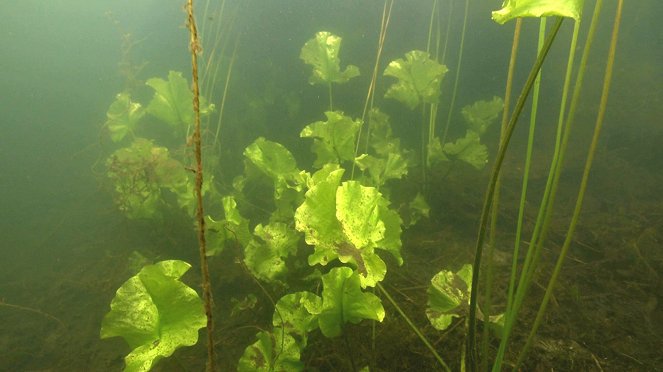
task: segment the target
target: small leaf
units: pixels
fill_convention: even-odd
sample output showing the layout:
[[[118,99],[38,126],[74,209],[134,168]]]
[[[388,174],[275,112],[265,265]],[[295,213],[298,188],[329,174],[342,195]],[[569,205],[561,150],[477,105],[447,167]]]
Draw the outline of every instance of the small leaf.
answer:
[[[260,223],[255,227],[254,234],[257,239],[254,238],[245,248],[244,253],[245,254],[244,261],[249,270],[258,278],[270,282],[276,281],[284,276],[287,272],[287,268],[284,260],[290,255],[295,255],[300,236],[284,223],[278,222],[274,222],[264,226]]]
[[[503,8],[492,12],[492,17],[495,22],[502,24],[512,19],[522,17],[539,17],[556,16],[569,17],[579,21],[581,20],[584,0],[506,0],[503,4]]]
[[[384,71],[384,76],[391,76],[400,80],[390,86],[385,95],[386,98],[392,98],[397,100],[406,105],[408,108],[413,109],[423,102],[428,103],[437,103],[440,90],[440,86],[443,78],[448,70],[446,66],[438,63],[430,58],[427,52],[417,50],[413,50],[405,54],[406,60],[400,59],[392,61]]]
[[[239,372],[274,371],[282,371],[287,372],[303,370],[303,365],[300,359],[300,348],[295,341],[293,337],[286,333],[280,328],[276,328],[269,332],[260,331],[257,335],[257,341],[253,344],[247,347],[239,361],[237,369]]]
[[[169,260],[146,266],[135,276],[126,281],[118,290],[111,304],[111,310],[102,320],[101,339],[121,335],[133,350],[125,358],[126,366],[125,371],[147,371],[161,358],[170,356],[178,347],[194,345],[198,339],[198,330],[206,325],[206,318],[203,307],[202,301],[195,291],[181,282],[180,277],[191,267],[188,263],[176,260]]]
[[[133,132],[137,124],[145,114],[145,112],[140,103],[131,101],[129,93],[124,92],[117,95],[115,100],[111,105],[106,113],[107,119],[105,124],[109,129],[111,140],[114,142],[119,142],[129,133]]]
[[[467,129],[466,136],[457,140],[453,143],[449,142],[444,145],[443,149],[446,155],[450,158],[461,160],[471,165],[477,169],[482,169],[488,161],[488,154],[486,146],[480,143],[479,135],[475,132]]]
[[[427,291],[429,296],[426,314],[429,320],[434,327],[439,330],[445,330],[451,323],[453,318],[464,314],[469,304],[470,286],[472,271],[472,266],[466,263],[457,274],[447,270],[443,270],[436,274],[431,280],[431,284]]]
[[[297,340],[300,347],[304,348],[307,343],[307,334],[312,331],[318,328],[318,315],[322,308],[322,299],[318,296],[310,292],[303,291],[284,295],[277,303],[272,322],[275,327],[281,327],[285,329],[287,333],[294,337]]]
[[[348,267],[333,268],[328,274],[323,275],[322,310],[319,316],[319,325],[322,332],[326,337],[336,337],[342,335],[342,326],[348,322],[356,324],[364,319],[371,319],[379,321],[383,321],[385,314],[384,309],[379,298],[371,293],[362,292],[360,286],[360,282],[358,274]]]
[[[302,191],[305,184],[305,177],[297,167],[295,159],[289,150],[279,143],[269,141],[262,137],[259,137],[244,150],[244,156],[265,175],[272,179],[274,186],[275,199],[280,199],[289,188],[298,191]]]
[[[300,57],[305,63],[313,66],[313,72],[309,79],[310,84],[317,84],[342,83],[346,82],[350,79],[359,75],[359,69],[355,66],[349,64],[343,72],[340,68],[340,61],[338,57],[342,39],[339,37],[328,32],[317,32],[315,37],[307,41],[301,50]]]
[[[478,101],[471,105],[463,107],[462,114],[469,128],[480,136],[484,134],[487,128],[497,119],[498,115],[502,112],[504,104],[503,100],[499,97],[493,97],[492,101]]]

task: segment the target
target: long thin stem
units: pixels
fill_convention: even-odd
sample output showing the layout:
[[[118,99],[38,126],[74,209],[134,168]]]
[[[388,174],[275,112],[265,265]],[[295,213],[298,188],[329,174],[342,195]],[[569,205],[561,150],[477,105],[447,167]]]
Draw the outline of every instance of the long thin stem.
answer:
[[[479,284],[478,280],[481,264],[481,259],[485,234],[489,217],[489,213],[496,184],[507,149],[518,119],[524,107],[525,103],[540,69],[549,51],[563,21],[563,18],[559,17],[546,41],[543,48],[530,72],[527,80],[519,97],[508,125],[503,138],[502,138],[489,183],[485,196],[475,250],[475,255],[470,303],[468,341],[468,353],[471,370],[477,370],[476,330],[477,304]]]
[[[612,77],[613,72],[615,55],[623,4],[623,0],[619,0],[617,5],[607,62],[599,108],[594,131],[583,173],[576,202],[570,224],[562,247],[554,269],[538,311],[533,325],[528,336],[526,343],[520,353],[516,366],[521,364],[523,359],[532,343],[535,335],[541,323],[564,261],[570,247],[579,218],[583,203],[589,176],[603,124]],[[597,0],[597,7],[601,1],[603,0]]]
[[[195,192],[197,202],[196,215],[198,228],[197,230],[202,281],[203,296],[206,316],[207,318],[207,348],[208,358],[206,368],[208,372],[215,372],[214,341],[213,335],[214,327],[212,309],[213,303],[207,258],[205,234],[205,224],[202,194],[203,174],[201,142],[200,115],[200,93],[198,79],[198,65],[197,56],[201,49],[201,45],[198,37],[194,13],[194,9],[193,0],[188,0],[186,8],[187,12],[187,24],[190,34],[190,41],[191,61],[192,65],[194,126],[193,140],[196,163]]]
[[[444,132],[442,138],[445,139],[450,125],[455,104],[457,94],[458,86],[461,70],[464,48],[464,41],[465,39],[470,2],[470,0],[466,0],[464,13],[463,24],[461,33],[460,46],[457,64],[453,90],[448,112],[447,119]]]
[[[377,283],[377,287],[383,295],[384,295],[406,322],[433,355],[438,362],[443,368],[446,371],[451,371],[451,370],[427,339],[410,319],[403,311],[397,303],[380,283]]]

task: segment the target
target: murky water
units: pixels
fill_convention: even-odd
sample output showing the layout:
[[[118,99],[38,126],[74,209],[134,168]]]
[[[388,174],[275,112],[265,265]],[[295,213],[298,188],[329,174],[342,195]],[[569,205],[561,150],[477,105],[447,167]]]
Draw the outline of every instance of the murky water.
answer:
[[[452,370],[459,370],[464,334],[465,306],[447,332],[434,329],[426,315],[430,279],[442,269],[456,271],[472,261],[480,211],[499,141],[499,111],[484,128],[473,127],[466,112],[473,103],[503,97],[515,22],[499,25],[489,18],[500,2],[470,2],[463,36],[465,1],[394,1],[384,36],[372,99],[367,103],[385,9],[383,1],[224,1],[195,3],[202,44],[199,67],[203,105],[202,132],[209,249],[214,252],[209,261],[215,305],[217,361],[222,370],[258,368],[246,362],[259,331],[273,332],[274,303],[287,294],[303,291],[325,298],[324,285],[333,267],[352,267],[369,294],[373,274],[423,333]],[[25,1],[0,3],[0,259],[0,371],[120,371],[131,348],[120,338],[100,339],[100,328],[118,288],[147,264],[176,258],[194,266],[181,280],[201,295],[193,193],[190,98],[191,58],[183,3],[176,1]],[[578,227],[545,320],[524,364],[527,370],[663,370],[662,288],[663,160],[663,29],[657,19],[663,8],[656,0],[625,3],[606,115]],[[312,326],[296,357],[281,351],[269,362],[281,364],[286,356],[298,361],[284,369],[329,370],[434,370],[442,367],[382,293],[376,291],[386,317],[373,328],[369,315],[343,325],[344,337],[327,337],[329,328]],[[513,364],[529,330],[567,232],[599,106],[616,2],[605,2],[591,53],[541,261],[505,358]],[[553,151],[573,21],[565,20],[544,65],[521,248],[528,248]],[[500,215],[495,236],[494,314],[505,308],[530,116],[530,99],[519,122],[503,170]],[[390,91],[401,79],[383,73],[392,60],[408,68],[406,52],[429,50],[425,70],[439,63],[447,68],[428,97],[422,82],[412,94]],[[317,67],[300,58],[307,41],[316,48],[316,32],[329,31],[327,43],[341,36],[338,72],[332,67],[313,79]],[[513,87],[513,104],[536,57],[538,19],[524,20]],[[330,175],[310,176],[327,163],[339,163],[344,172],[329,198],[337,213],[315,215],[314,184]],[[203,370],[206,359],[204,328],[197,343],[157,363],[155,370]],[[576,58],[578,66],[595,1],[586,1]],[[389,117],[390,131],[367,125],[371,105]],[[492,333],[487,355],[494,356],[500,339]],[[369,200],[384,200],[380,211],[370,215]],[[428,217],[414,200],[418,193],[426,198]],[[354,156],[364,152],[373,157],[352,163]],[[384,240],[385,230],[403,245]],[[276,254],[272,243],[287,241]],[[355,200],[354,189],[367,193]],[[354,152],[357,132],[363,136]]]

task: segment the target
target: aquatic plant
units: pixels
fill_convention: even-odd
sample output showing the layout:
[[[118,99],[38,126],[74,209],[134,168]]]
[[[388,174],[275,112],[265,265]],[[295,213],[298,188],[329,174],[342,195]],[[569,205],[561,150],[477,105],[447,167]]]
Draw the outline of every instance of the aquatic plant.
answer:
[[[492,367],[494,371],[501,370],[506,347],[516,319],[537,267],[542,246],[546,238],[565,151],[579,98],[588,57],[602,4],[601,0],[597,1],[585,45],[569,110],[565,111],[566,99],[570,84],[583,1],[563,1],[555,2],[535,1],[507,1],[502,10],[493,13],[494,20],[502,23],[514,17],[551,15],[574,18],[576,22],[572,38],[560,110],[555,150],[551,160],[550,172],[524,263],[518,275],[519,246],[529,165],[526,161],[515,248],[508,291],[504,328],[500,341],[499,349]],[[505,108],[501,143],[484,201],[476,248],[470,307],[468,338],[468,363],[471,370],[488,369],[488,337],[484,331],[480,363],[476,344],[476,321],[478,317],[478,302],[479,272],[488,220],[492,220],[490,231],[494,232],[497,215],[498,183],[501,166],[514,128],[523,109],[525,101],[536,81],[542,64],[562,22],[560,17],[543,43],[543,33],[546,27],[542,23],[538,57],[509,119]],[[518,355],[514,368],[521,366],[541,321],[569,246],[578,218],[597,139],[600,132],[611,75],[622,2],[618,4],[615,21],[598,117],[576,204],[565,240],[527,340]],[[488,259],[486,294],[487,309],[490,314],[491,260]],[[527,158],[531,157],[534,123],[532,118],[530,129]],[[517,44],[520,20],[514,38],[514,51]],[[532,116],[536,117],[536,98]],[[515,59],[515,51],[510,62],[513,67]],[[492,257],[489,249],[488,258]]]
[[[187,83],[180,72],[170,71],[168,79],[152,78],[145,83],[154,90],[153,96],[147,107],[133,100],[127,91],[118,94],[106,113],[107,119],[105,126],[108,130],[109,136],[114,143],[125,143],[130,141],[129,145],[115,150],[105,161],[107,177],[113,182],[115,204],[129,219],[150,219],[160,216],[162,210],[167,207],[170,199],[164,196],[165,192],[174,193],[177,206],[191,213],[194,209],[193,191],[194,179],[183,165],[184,158],[177,159],[172,157],[171,152],[167,147],[154,145],[155,140],[142,137],[138,135],[150,136],[149,132],[140,133],[147,113],[172,128],[171,135],[176,138],[185,136],[193,122],[193,111],[191,107],[192,96]],[[203,98],[202,113],[208,115],[215,110],[215,105],[206,103]],[[210,177],[205,183],[204,191],[208,191],[212,183]]]
[[[125,358],[125,371],[148,371],[160,358],[169,357],[178,347],[195,345],[198,340],[198,330],[206,325],[203,303],[195,291],[181,282],[180,277],[191,267],[188,263],[176,260],[170,260],[143,267],[139,273],[129,279],[120,287],[111,303],[111,311],[104,316],[101,327],[101,338],[122,337],[129,345],[132,350]]]
[[[345,69],[341,71],[338,55],[340,49],[342,38],[329,32],[324,31],[320,31],[311,39],[307,41],[301,49],[300,58],[307,64],[311,65],[313,68],[312,74],[309,78],[309,84],[326,84],[328,88],[329,100],[329,110],[333,111],[332,87],[332,83],[344,83],[360,74],[358,67],[349,64]]]

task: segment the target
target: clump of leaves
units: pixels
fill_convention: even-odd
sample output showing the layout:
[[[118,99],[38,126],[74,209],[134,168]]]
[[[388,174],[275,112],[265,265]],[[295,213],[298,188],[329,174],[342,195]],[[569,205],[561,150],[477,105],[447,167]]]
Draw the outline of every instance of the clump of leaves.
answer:
[[[176,193],[186,190],[189,176],[180,162],[171,158],[168,149],[164,147],[155,146],[152,141],[137,137],[129,147],[120,148],[110,155],[106,162],[108,176],[114,184],[115,195],[114,200],[119,210],[125,213],[131,219],[146,218],[153,218],[159,214],[159,208],[163,203],[162,193],[166,190]]]

